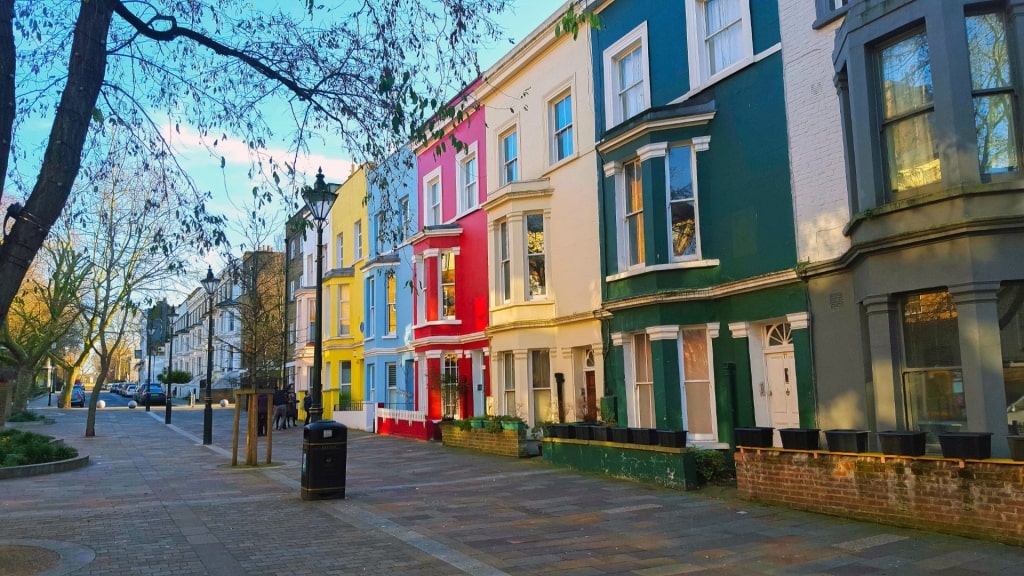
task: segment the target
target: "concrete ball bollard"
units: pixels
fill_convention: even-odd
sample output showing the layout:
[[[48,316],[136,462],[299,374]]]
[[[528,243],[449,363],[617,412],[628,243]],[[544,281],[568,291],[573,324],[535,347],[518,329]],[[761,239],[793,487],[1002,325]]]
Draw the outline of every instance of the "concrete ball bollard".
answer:
[[[139,405],[133,400],[128,403],[128,408],[130,409],[134,409]]]
[[[106,405],[105,401],[103,400],[99,400],[97,403],[97,408],[100,409],[104,409]]]
[[[224,408],[228,406],[228,402],[226,399],[222,399],[219,403],[220,407]]]

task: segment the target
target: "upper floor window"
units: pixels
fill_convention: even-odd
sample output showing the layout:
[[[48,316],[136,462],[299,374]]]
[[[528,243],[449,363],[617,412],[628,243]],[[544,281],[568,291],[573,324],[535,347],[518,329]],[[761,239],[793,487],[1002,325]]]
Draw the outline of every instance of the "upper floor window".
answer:
[[[571,93],[566,92],[554,99],[550,105],[551,129],[552,139],[551,143],[552,163],[558,162],[572,155],[574,150],[573,133],[573,117]]]
[[[694,170],[694,157],[691,146],[679,146],[668,149],[668,194],[670,221],[670,237],[673,260],[685,260],[697,258],[699,254],[697,215]]]
[[[691,88],[703,86],[730,72],[743,64],[752,60],[753,54],[749,0],[687,0],[687,20],[694,23],[688,34],[689,51],[691,58]]]
[[[344,245],[343,238],[343,234],[339,232],[336,236],[335,240],[335,244],[334,263],[335,268],[339,268],[343,267],[344,260],[343,255],[343,249]]]
[[[927,36],[923,30],[881,47],[878,53],[881,79],[882,132],[886,158],[889,189],[895,194],[937,182],[941,179],[939,152],[934,133],[933,118],[934,108],[932,79]]]
[[[503,220],[498,225],[496,233],[497,237],[495,241],[497,252],[498,269],[496,271],[497,297],[498,303],[508,302],[511,298],[511,266],[508,231],[508,222]]]
[[[441,185],[439,171],[436,176],[428,180],[425,186],[425,199],[424,204],[426,208],[424,216],[424,224],[427,226],[438,225],[442,222],[441,199]]]
[[[625,185],[624,190],[624,239],[628,266],[642,265],[645,261],[644,214],[642,187],[641,163],[638,159],[625,164],[623,168]]]
[[[375,245],[378,254],[385,252],[387,243],[385,236],[387,232],[386,230],[387,224],[386,216],[383,210],[377,213],[376,222],[376,232],[375,236],[376,240]]]
[[[609,128],[638,114],[650,106],[650,89],[647,47],[647,27],[645,22],[604,51],[604,69],[606,92],[605,104],[606,108],[606,123]]]
[[[375,279],[372,275],[367,277],[366,282],[366,322],[365,337],[372,338],[375,334],[375,306],[376,302],[375,283]]]
[[[977,139],[979,167],[983,178],[998,173],[1017,172],[1018,162],[1013,103],[1015,99],[1011,74],[1005,22],[1002,16],[996,12],[965,17],[967,36]]]
[[[459,212],[465,212],[474,208],[478,205],[478,169],[476,151],[476,147],[474,143],[467,154],[459,159]]]
[[[397,327],[396,292],[396,279],[393,273],[386,276],[386,296],[387,300],[386,325],[386,334],[393,337],[396,333]]]
[[[544,221],[544,215],[540,213],[526,215],[526,227],[527,261],[529,273],[528,296],[532,298],[546,296],[545,238]]]
[[[338,288],[338,300],[336,309],[337,313],[337,336],[344,336],[350,334],[350,288],[346,285],[340,285]]]
[[[362,226],[361,219],[354,222],[354,261],[358,261],[363,258]]]
[[[409,203],[409,197],[402,197],[399,202],[399,213],[401,230],[398,236],[398,241],[404,241],[407,237],[411,229]]]
[[[455,317],[456,287],[456,255],[452,252],[442,252],[440,259],[440,278],[441,312],[442,318],[450,319]]]
[[[502,169],[501,178],[501,184],[504,185],[519,180],[519,169],[518,138],[516,129],[512,129],[499,136]]]

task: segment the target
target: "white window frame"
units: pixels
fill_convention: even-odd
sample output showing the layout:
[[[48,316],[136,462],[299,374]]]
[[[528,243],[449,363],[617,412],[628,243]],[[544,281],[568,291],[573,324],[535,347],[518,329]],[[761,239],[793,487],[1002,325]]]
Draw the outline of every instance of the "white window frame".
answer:
[[[714,408],[717,404],[715,388],[714,354],[712,336],[712,331],[707,324],[702,325],[684,325],[679,327],[679,334],[677,340],[680,380],[680,392],[683,429],[689,430],[688,424],[686,386],[687,381],[692,382],[699,382],[695,379],[688,379],[685,370],[685,330],[699,330],[704,333],[708,376],[709,404],[708,408],[712,410],[712,415],[710,419],[712,430],[711,434],[697,434],[693,432],[688,432],[689,439],[698,442],[714,442],[718,439],[717,417],[714,413]]]
[[[698,190],[697,157],[697,148],[692,142],[669,147],[664,159],[665,169],[665,198],[666,220],[668,224],[666,230],[670,261],[675,262],[698,261],[702,259]],[[694,233],[695,253],[690,256],[675,256],[672,240],[672,219],[671,212],[672,204],[670,184],[671,164],[671,151],[675,148],[690,148],[689,154],[691,167],[691,175],[693,182],[693,204],[695,228]]]
[[[398,239],[398,243],[404,242],[410,233],[410,209],[409,196],[404,196],[399,201],[399,214],[401,230]]]
[[[338,363],[339,403],[340,403],[347,389],[349,400],[350,403],[352,400],[352,381],[353,363],[349,360],[343,360]],[[345,380],[345,372],[344,370],[347,363],[348,367],[348,381]]]
[[[361,219],[357,219],[353,224],[354,238],[354,253],[353,262],[359,262],[363,257],[363,244],[362,223]]]
[[[500,186],[506,185],[521,179],[520,147],[520,142],[518,126],[514,124],[498,134],[497,144],[499,160],[498,165]],[[516,155],[511,158],[507,157],[505,143],[506,139],[514,136],[516,145],[515,147]],[[515,172],[515,178],[509,178],[508,173],[509,166],[514,166]]]
[[[646,266],[646,245],[641,246],[641,255],[638,263],[630,263],[630,248],[634,240],[630,238],[629,229],[629,218],[636,214],[640,214],[641,237],[643,237],[644,206],[637,212],[626,212],[627,196],[631,193],[626,177],[626,165],[635,163],[637,172],[640,176],[641,190],[643,183],[642,173],[643,165],[642,159],[637,158],[629,160],[621,164],[621,172],[617,176],[616,187],[619,191],[619,200],[618,204],[621,215],[619,220],[620,242],[619,271],[642,268]],[[641,202],[644,200],[641,191]]]
[[[335,268],[342,268],[344,263],[344,257],[343,253],[344,243],[343,233],[339,232],[335,238],[335,249],[334,260]]]
[[[477,152],[477,141],[468,144],[465,150],[456,155],[457,172],[456,176],[457,198],[457,208],[460,215],[479,207],[480,173],[480,164]],[[472,162],[475,172],[473,180],[467,180],[467,169]]]
[[[508,223],[508,219],[503,219],[495,223],[495,260],[497,264],[495,271],[496,280],[495,295],[496,304],[504,304],[512,301],[511,250]]]
[[[501,353],[502,378],[503,388],[502,399],[505,415],[515,415],[519,416],[515,398],[516,398],[515,365],[514,353],[510,351]]]
[[[385,294],[387,307],[385,321],[385,336],[390,337],[395,337],[397,332],[397,308],[396,304],[397,294],[397,280],[394,273],[387,275],[385,279]]]
[[[385,397],[387,402],[386,407],[396,409],[399,403],[399,390],[397,384],[397,362],[392,361],[384,363],[385,373],[385,384],[386,392]]]
[[[367,313],[366,320],[366,328],[364,336],[367,339],[372,339],[375,334],[375,307],[376,303],[375,282],[374,276],[369,275],[366,280],[367,284],[365,289],[366,291]]]
[[[626,120],[620,97],[619,97],[624,88],[621,84],[622,80],[618,72],[618,62],[625,56],[639,48],[642,71],[642,86],[643,102],[641,110],[647,110],[651,105],[647,23],[646,20],[613,44],[603,52],[604,79],[605,93],[605,117],[606,129],[611,128]]]
[[[744,30],[741,36],[742,55],[737,60],[714,74],[710,74],[709,58],[706,42],[706,30],[704,5],[710,0],[686,0],[687,41],[689,60],[690,93],[704,88],[734,73],[753,61],[752,22],[750,11],[749,0],[731,0],[740,3],[740,24]]]
[[[422,325],[426,323],[426,300],[425,291],[426,287],[425,278],[425,264],[422,255],[417,255],[414,266],[415,267],[416,289],[416,325]]]
[[[547,234],[548,224],[546,216],[543,212],[528,212],[523,214],[522,223],[524,266],[524,291],[527,300],[543,300],[548,298],[549,290],[548,282],[549,276],[547,273]],[[544,250],[537,253],[531,253],[529,247],[529,217],[534,216],[540,217],[544,236]],[[530,260],[535,257],[540,257],[544,262],[544,279],[543,292],[539,294],[533,294],[530,282]]]
[[[438,306],[437,313],[438,320],[451,320],[457,317],[455,311],[457,307],[453,304],[452,315],[445,315],[444,288],[447,284],[443,283],[443,272],[444,260],[446,256],[451,256],[455,265],[455,272],[456,276],[450,284],[455,292],[455,300],[457,304],[457,272],[458,268],[456,259],[459,252],[451,250],[442,251],[438,254],[436,283],[437,289],[437,302]]]
[[[330,361],[326,361],[325,364],[324,373],[323,390],[325,391],[330,390],[331,386],[332,367],[332,363]]]
[[[442,168],[438,167],[424,176],[422,181],[423,191],[423,197],[421,206],[424,206],[423,215],[423,220],[424,226],[431,226],[438,225],[443,223],[443,201],[442,174]],[[436,185],[437,195],[436,202],[431,204],[431,195],[432,187]]]
[[[337,325],[337,336],[347,336],[351,334],[350,286],[342,284],[338,288]]]
[[[577,116],[575,112],[576,99],[571,86],[565,86],[547,101],[547,108],[549,132],[548,144],[549,148],[549,164],[555,165],[573,158],[577,152],[575,123]],[[558,130],[556,106],[568,97],[569,99],[570,121],[567,126]],[[557,144],[559,135],[565,131],[569,131],[572,149],[564,157],[558,157],[558,148]]]

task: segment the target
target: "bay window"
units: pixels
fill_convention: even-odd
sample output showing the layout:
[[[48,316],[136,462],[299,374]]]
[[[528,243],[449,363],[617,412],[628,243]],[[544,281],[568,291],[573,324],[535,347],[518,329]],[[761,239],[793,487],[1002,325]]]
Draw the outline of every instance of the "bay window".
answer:
[[[528,283],[528,296],[532,299],[546,295],[545,239],[544,220],[544,214],[526,214],[527,266],[529,272]]]
[[[1015,94],[1011,74],[1005,22],[1002,16],[996,12],[965,17],[977,138],[979,168],[983,179],[992,174],[1017,171],[1018,164],[1014,109]]]

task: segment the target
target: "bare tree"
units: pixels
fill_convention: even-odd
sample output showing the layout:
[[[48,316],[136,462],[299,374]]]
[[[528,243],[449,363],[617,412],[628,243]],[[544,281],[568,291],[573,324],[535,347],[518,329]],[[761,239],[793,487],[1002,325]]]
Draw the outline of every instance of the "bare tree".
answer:
[[[251,190],[255,198],[268,199],[276,192],[294,191],[294,162],[313,136],[330,140],[359,162],[382,158],[402,144],[429,137],[424,119],[437,111],[445,93],[479,74],[474,58],[479,45],[499,35],[491,18],[505,7],[507,0],[349,0],[314,11],[313,0],[293,0],[292,10],[263,11],[247,0],[153,0],[149,2],[38,0],[0,0],[0,158],[12,159],[13,179],[29,193],[0,247],[0,322],[5,316],[30,263],[72,195],[80,170],[102,172],[101,156],[92,154],[86,144],[112,128],[127,127],[138,158],[175,161],[167,133],[180,134],[182,124],[196,131],[214,150],[236,137],[249,152],[254,172],[268,172],[272,185]],[[196,190],[187,177],[177,191],[185,201],[173,206],[184,234],[196,234],[207,247],[224,241],[220,221],[205,211],[206,191]],[[52,116],[52,127],[45,143],[38,178],[24,176],[21,165],[36,157],[31,145],[13,146],[14,137],[24,122]],[[265,156],[275,136],[263,112],[269,108],[277,119],[284,110],[295,127],[289,135],[291,160]],[[0,185],[6,184],[7,170],[0,171]],[[445,108],[444,115],[457,116],[455,108]]]

